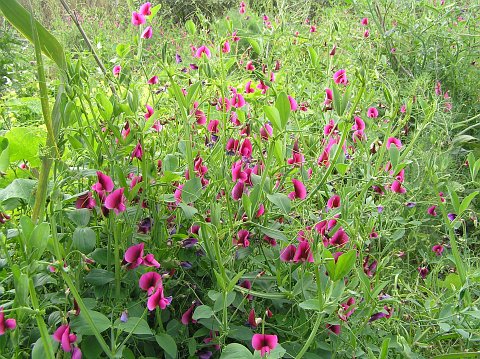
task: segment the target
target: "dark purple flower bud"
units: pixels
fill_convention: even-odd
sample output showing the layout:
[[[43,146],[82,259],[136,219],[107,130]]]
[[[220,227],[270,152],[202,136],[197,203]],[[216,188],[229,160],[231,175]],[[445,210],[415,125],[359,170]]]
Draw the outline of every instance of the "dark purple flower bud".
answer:
[[[189,238],[182,241],[182,247],[185,248],[191,248],[195,246],[198,242],[199,241],[195,238]]]
[[[380,205],[381,206],[377,206],[378,213],[382,213],[384,209],[384,207]]]
[[[190,68],[193,70],[198,70],[198,66],[195,64],[190,64]]]
[[[182,62],[182,60],[181,56],[177,53],[175,56],[176,62],[177,64]]]
[[[140,222],[138,226],[138,232],[141,233],[146,234],[150,232],[152,227],[152,221],[150,217],[147,217]]]
[[[191,263],[187,261],[184,261],[180,263],[180,266],[185,269],[191,269],[193,265]]]
[[[412,208],[416,206],[416,203],[414,202],[410,202],[406,203],[406,205],[408,208]]]
[[[120,319],[121,322],[126,323],[128,320],[128,313],[126,310],[122,312]]]
[[[203,350],[197,353],[198,354],[198,358],[201,359],[210,359],[213,355],[214,354],[210,351]]]
[[[448,213],[447,216],[451,222],[452,221],[456,219],[455,218],[458,216],[454,213]]]

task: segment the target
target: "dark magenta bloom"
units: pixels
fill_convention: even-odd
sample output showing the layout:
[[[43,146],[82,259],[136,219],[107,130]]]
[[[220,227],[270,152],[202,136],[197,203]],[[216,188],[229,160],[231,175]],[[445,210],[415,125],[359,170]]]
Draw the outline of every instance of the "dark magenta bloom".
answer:
[[[125,204],[126,198],[124,195],[124,188],[119,188],[107,196],[104,204],[107,209],[114,210],[115,214],[119,215],[118,214],[125,211],[126,210],[126,206]]]
[[[294,187],[294,191],[290,193],[289,193],[288,197],[293,200],[294,199],[305,199],[307,194],[306,189],[303,183],[300,181],[296,179],[292,179],[292,182]]]
[[[162,310],[164,309],[171,304],[172,300],[172,297],[165,297],[164,294],[163,286],[159,285],[156,290],[148,299],[147,303],[147,307],[150,311],[154,310],[157,306],[161,308]]]
[[[77,337],[74,333],[70,333],[70,326],[68,325],[61,325],[61,326],[57,328],[53,335],[53,339],[61,344],[63,351],[67,352],[71,352],[73,349],[73,343],[76,341]]]
[[[88,192],[84,194],[79,196],[74,206],[78,209],[84,208],[85,209],[93,209],[97,203],[92,195],[92,192],[88,191]]]
[[[298,262],[307,262],[314,263],[312,251],[311,250],[310,243],[307,241],[300,241],[294,255],[293,262],[297,263]]]
[[[241,229],[243,230],[239,230],[236,237],[236,241],[234,238],[234,244],[238,246],[239,247],[248,247],[250,243],[249,238],[250,234],[251,233],[247,230]]]
[[[276,335],[260,334],[254,334],[252,338],[252,347],[256,350],[260,351],[260,355],[263,357],[265,354],[270,353],[271,350],[275,349],[275,348],[278,344],[278,338]]]
[[[96,191],[99,195],[101,198],[102,196],[101,194],[107,193],[112,191],[114,187],[114,184],[111,178],[103,173],[99,171],[97,171],[97,177],[98,181],[92,187],[92,189]]]
[[[417,269],[422,279],[425,279],[429,272],[428,268],[424,266],[422,267],[418,267]]]
[[[196,320],[193,319],[193,314],[196,306],[194,302],[185,313],[183,313],[181,320],[182,324],[187,325],[191,323],[196,323]]]
[[[340,325],[332,324],[326,324],[326,328],[332,333],[336,335],[339,335],[341,332],[341,327]]]
[[[144,244],[143,242],[132,246],[127,249],[124,256],[124,261],[129,264],[127,264],[127,268],[130,269],[134,269],[141,265],[143,262],[144,248]]]
[[[142,290],[147,291],[147,294],[150,295],[154,292],[157,286],[162,285],[162,279],[161,275],[155,272],[148,272],[143,274],[140,278],[139,282],[139,286]]]
[[[347,85],[348,81],[347,76],[346,78],[346,73],[345,69],[340,69],[342,70],[338,70],[333,76],[333,79],[336,84],[342,84]]]
[[[281,251],[280,255],[280,259],[285,262],[293,262],[296,250],[297,249],[295,245],[291,244],[289,245]]]
[[[5,317],[3,307],[0,307],[0,336],[5,334],[6,330],[14,330],[16,327],[16,320],[14,319],[5,319]]]
[[[444,250],[444,246],[441,244],[437,244],[432,247],[432,251],[438,256],[441,256]]]

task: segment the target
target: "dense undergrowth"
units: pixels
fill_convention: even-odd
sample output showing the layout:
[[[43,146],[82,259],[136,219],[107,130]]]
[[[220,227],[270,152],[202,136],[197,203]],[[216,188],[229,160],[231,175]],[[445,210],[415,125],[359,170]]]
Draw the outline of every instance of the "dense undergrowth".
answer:
[[[170,18],[172,7],[122,3],[115,15],[87,7],[74,9],[50,1],[49,29],[59,41],[40,30],[34,45],[23,40],[5,21],[0,49],[9,54],[0,63],[0,189],[0,357],[169,358],[335,358],[466,358],[480,355],[478,187],[480,165],[478,63],[478,5],[440,1],[400,2],[366,0],[316,6],[308,1],[293,4],[283,1],[235,5],[234,9],[206,11],[213,2],[205,1],[197,12],[176,13],[182,22]],[[3,0],[0,5],[5,17],[24,33],[35,29],[29,16],[19,22],[16,1]]]

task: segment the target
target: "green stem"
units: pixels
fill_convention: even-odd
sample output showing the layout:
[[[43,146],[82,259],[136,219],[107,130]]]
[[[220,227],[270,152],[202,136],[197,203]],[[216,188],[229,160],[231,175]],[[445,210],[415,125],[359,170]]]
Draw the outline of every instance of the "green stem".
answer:
[[[38,300],[33,282],[33,281],[30,277],[29,282],[29,288],[32,305],[35,311],[36,311],[35,316],[40,333],[42,342],[45,350],[45,354],[48,359],[54,359],[55,357],[51,339],[50,335],[49,335],[47,327],[43,319],[42,313],[39,308]]]
[[[295,359],[299,359],[303,357],[303,356],[309,348],[313,341],[315,337],[322,320],[322,316],[320,312],[319,314],[318,312],[316,321],[312,330],[307,340],[301,350],[295,358]]]
[[[117,299],[120,298],[121,286],[121,279],[120,262],[119,249],[120,247],[119,242],[119,238],[121,234],[121,224],[117,223],[114,228],[115,228],[114,233],[114,256],[115,264],[114,262],[115,274],[115,295]]]

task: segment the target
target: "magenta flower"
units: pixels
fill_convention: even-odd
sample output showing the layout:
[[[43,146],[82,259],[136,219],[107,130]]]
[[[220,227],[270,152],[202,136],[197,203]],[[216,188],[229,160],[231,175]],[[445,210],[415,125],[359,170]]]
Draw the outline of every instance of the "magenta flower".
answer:
[[[346,70],[344,69],[340,69],[342,70],[338,70],[333,76],[333,79],[336,84],[342,84],[347,85],[348,81],[347,77],[346,76]]]
[[[160,266],[159,262],[155,259],[153,254],[148,254],[143,257],[143,263],[141,263],[145,266],[150,267],[160,268]]]
[[[75,207],[78,209],[84,208],[89,209],[93,209],[97,203],[92,195],[92,192],[88,192],[78,197],[77,202],[76,200]]]
[[[114,66],[112,71],[114,76],[117,77],[118,77],[121,71],[121,67],[120,65],[116,65]]]
[[[364,26],[367,26],[368,24],[368,18],[364,18],[361,20],[361,24]]]
[[[123,187],[116,190],[109,194],[105,200],[105,207],[108,209],[113,209],[116,215],[117,214],[124,212],[127,208],[125,205],[125,201],[127,200],[123,194],[125,190]]]
[[[141,14],[134,11],[132,14],[132,16],[131,21],[134,26],[139,26],[145,23],[146,20],[144,15]]]
[[[172,300],[172,297],[165,297],[164,294],[163,286],[159,285],[161,286],[157,286],[155,293],[151,295],[148,299],[147,303],[147,307],[150,311],[154,310],[157,306],[161,308],[162,310],[164,309],[171,304]]]
[[[308,262],[312,263],[314,262],[313,255],[311,249],[310,243],[308,241],[304,240],[299,243],[294,255],[293,260],[294,263],[303,262]]]
[[[253,60],[252,62],[251,60],[247,62],[245,69],[248,71],[253,71],[255,70],[255,66],[253,64]]]
[[[437,206],[435,205],[432,206],[427,209],[427,213],[433,216],[437,216],[437,214],[435,210]]]
[[[327,329],[332,333],[336,335],[339,335],[341,332],[341,326],[337,324],[328,324],[327,322],[326,326],[326,330]]]
[[[244,188],[244,182],[240,181],[238,181],[235,185],[232,190],[232,198],[237,201],[238,200],[240,200],[243,194]]]
[[[368,29],[367,28],[364,32],[364,37],[367,38],[369,37],[370,33]]]
[[[156,76],[151,77],[148,81],[147,83],[151,85],[157,84],[159,81],[158,76],[154,75]]]
[[[249,247],[250,242],[249,241],[250,232],[247,230],[241,229],[243,230],[239,230],[237,234],[236,239],[234,239],[234,244],[238,246],[239,247]]]
[[[392,183],[392,184],[390,188],[392,192],[402,194],[406,192],[406,189],[402,187],[402,183],[400,181],[396,180]]]
[[[248,81],[245,86],[245,93],[254,93],[256,88],[252,87],[252,81]]]
[[[268,353],[275,348],[278,344],[278,338],[276,335],[260,334],[254,334],[252,338],[252,346],[255,350],[259,350],[262,357],[266,354]]]
[[[71,352],[73,348],[73,343],[76,341],[77,337],[74,333],[70,333],[70,326],[68,325],[61,325],[61,326],[57,328],[53,335],[53,339],[57,342],[61,343],[61,346],[64,352]]]
[[[300,181],[296,179],[292,179],[292,182],[294,187],[294,191],[290,193],[289,193],[288,197],[293,200],[297,198],[302,200],[306,198],[306,193],[307,195],[306,189],[303,183]]]
[[[104,196],[105,192],[110,192],[114,189],[114,184],[111,178],[107,175],[106,175],[99,171],[97,171],[97,177],[98,181],[92,187],[92,189],[98,193],[101,198]]]
[[[0,336],[5,334],[6,330],[14,330],[16,327],[16,320],[14,319],[5,319],[4,310],[3,312],[3,307],[0,307]]]
[[[370,107],[369,109],[368,107],[367,113],[367,117],[372,118],[377,118],[378,116],[378,110],[374,107]]]
[[[147,294],[150,295],[153,293],[158,285],[162,285],[162,279],[161,275],[155,272],[147,272],[142,275],[139,280],[139,286],[142,290],[147,291]]]
[[[211,52],[208,48],[207,46],[203,45],[196,49],[195,56],[193,57],[200,58],[201,58],[204,53],[208,60],[209,59],[211,58]]]
[[[391,149],[390,148],[392,144],[396,146],[399,149],[397,150],[401,150],[402,146],[402,144],[400,140],[396,138],[392,137],[388,137],[386,145],[387,149]]]
[[[131,159],[136,158],[140,160],[142,159],[143,154],[143,150],[140,142],[138,142],[138,143],[134,149],[131,154]]]
[[[379,319],[383,318],[387,318],[387,319],[391,317],[393,313],[393,309],[392,307],[384,306],[384,310],[387,312],[380,312],[373,314],[369,320],[369,322],[372,322]]]
[[[222,52],[225,53],[230,53],[231,49],[230,44],[228,40],[226,40],[222,46]]]
[[[293,111],[297,111],[298,107],[298,103],[297,102],[293,97],[289,95],[288,97],[290,104],[290,110]]]
[[[148,39],[150,39],[151,38],[153,33],[152,28],[151,26],[148,26],[143,32],[141,35],[141,38]]]
[[[336,208],[340,207],[341,201],[341,200],[340,196],[336,195],[333,195],[327,202],[327,208],[330,209]]]
[[[255,329],[258,325],[256,320],[256,316],[254,308],[252,308],[249,314],[248,319],[248,325],[253,329]],[[261,318],[260,319],[261,321]]]
[[[280,252],[280,257],[281,261],[286,262],[293,262],[295,254],[297,249],[295,245],[291,244],[290,244]]]
[[[432,247],[432,251],[438,256],[441,256],[444,250],[444,246],[441,244],[437,244]]]
[[[358,131],[362,131],[365,130],[365,123],[360,117],[356,116],[354,118],[355,123],[352,127],[352,130]]]
[[[422,267],[418,267],[417,270],[422,279],[425,279],[429,272],[428,268],[424,266]]]
[[[333,99],[333,92],[330,88],[326,88],[325,91],[325,99],[324,104],[325,106],[329,106],[332,103]]]
[[[144,116],[147,121],[154,113],[154,111],[153,107],[152,107],[147,104],[148,105],[145,105],[147,111],[144,115]]]
[[[236,108],[240,108],[246,105],[245,99],[244,98],[241,94],[237,93],[235,93],[231,101],[231,103],[232,107]]]
[[[193,315],[195,307],[196,307],[195,304],[192,304],[182,316],[181,320],[182,324],[187,325],[191,323],[196,323],[196,320],[193,319]]]
[[[344,231],[342,227],[340,227],[330,239],[329,243],[332,245],[341,247],[345,245],[349,240],[349,238],[345,231]]]
[[[268,92],[269,86],[264,83],[263,80],[260,80],[260,83],[255,87],[261,90],[261,94],[266,94],[267,90]]]
[[[239,149],[240,154],[244,157],[250,158],[252,154],[252,146],[251,142],[247,137],[242,143],[242,144]]]
[[[266,123],[261,127],[260,132],[261,138],[264,140],[268,140],[273,134],[273,130],[272,126],[268,123]]]
[[[136,245],[134,245],[128,248],[125,253],[124,258],[124,262],[128,263],[126,267],[129,269],[134,269],[141,265],[143,263],[144,249],[144,244],[143,242]]]
[[[145,16],[147,16],[151,15],[151,4],[150,2],[146,2],[140,6],[139,13]]]
[[[248,280],[244,280],[239,283],[239,286],[248,290],[250,290],[252,286],[251,282]],[[246,297],[247,300],[251,301],[253,299],[253,295],[249,294],[247,294]]]

